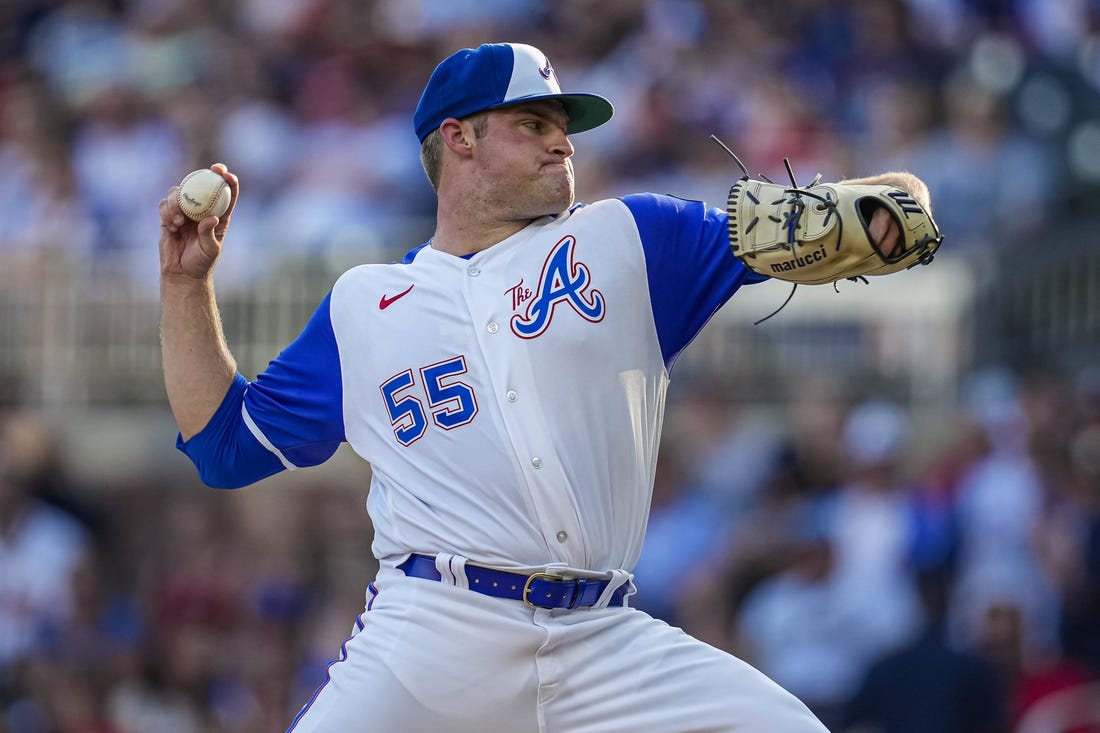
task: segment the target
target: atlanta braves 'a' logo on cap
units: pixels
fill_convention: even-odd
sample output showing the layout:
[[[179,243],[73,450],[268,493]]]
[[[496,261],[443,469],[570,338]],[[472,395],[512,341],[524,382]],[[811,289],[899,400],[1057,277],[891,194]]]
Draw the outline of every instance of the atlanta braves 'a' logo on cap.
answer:
[[[543,65],[539,67],[539,72],[542,77],[548,80],[554,75],[554,71],[548,58],[544,57],[544,61]]]

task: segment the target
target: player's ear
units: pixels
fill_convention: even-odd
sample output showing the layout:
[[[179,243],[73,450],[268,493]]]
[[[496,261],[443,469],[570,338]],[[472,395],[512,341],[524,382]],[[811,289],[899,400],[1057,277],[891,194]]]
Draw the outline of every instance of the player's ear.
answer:
[[[454,118],[448,118],[442,122],[439,131],[444,144],[452,151],[464,157],[469,156],[473,148],[475,136],[472,125]]]

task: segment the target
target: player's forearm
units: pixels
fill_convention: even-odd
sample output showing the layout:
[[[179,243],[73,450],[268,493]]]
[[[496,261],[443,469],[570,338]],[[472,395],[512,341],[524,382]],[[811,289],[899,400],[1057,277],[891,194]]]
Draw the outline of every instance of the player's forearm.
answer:
[[[212,284],[208,279],[200,281],[187,278],[162,278],[161,287],[162,312],[161,331],[163,369],[168,400],[183,439],[188,439],[202,430],[221,404],[236,374],[237,368],[226,342]]]

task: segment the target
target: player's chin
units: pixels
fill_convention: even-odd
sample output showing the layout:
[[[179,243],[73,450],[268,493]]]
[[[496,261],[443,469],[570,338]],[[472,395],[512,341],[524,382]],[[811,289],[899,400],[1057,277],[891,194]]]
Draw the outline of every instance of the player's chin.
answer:
[[[563,204],[563,208],[567,208],[572,205],[575,199],[575,182],[571,166],[567,171],[564,180],[561,181],[560,185],[556,190]]]
[[[566,193],[548,200],[547,204],[545,214],[559,214],[567,210],[573,205],[575,199],[572,189]]]
[[[553,185],[542,186],[537,205],[541,215],[556,214],[566,210],[575,202],[575,192],[572,179],[570,176],[567,180],[558,181]]]

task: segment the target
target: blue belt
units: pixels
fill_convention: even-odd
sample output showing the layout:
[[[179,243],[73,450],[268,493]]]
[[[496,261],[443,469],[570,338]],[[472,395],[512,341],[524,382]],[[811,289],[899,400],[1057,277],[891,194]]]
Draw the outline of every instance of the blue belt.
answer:
[[[589,607],[595,605],[609,584],[609,580],[587,580],[579,578],[570,578],[543,572],[528,575],[496,570],[466,563],[465,572],[471,590],[493,597],[524,601],[530,607],[547,609]],[[413,553],[409,558],[397,567],[408,576],[437,581],[443,580],[433,557]],[[622,605],[630,583],[625,583],[613,592],[609,605]]]

